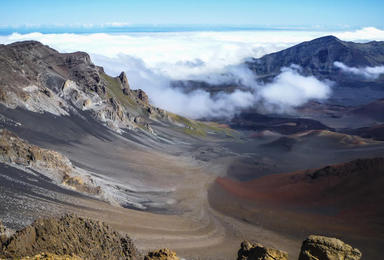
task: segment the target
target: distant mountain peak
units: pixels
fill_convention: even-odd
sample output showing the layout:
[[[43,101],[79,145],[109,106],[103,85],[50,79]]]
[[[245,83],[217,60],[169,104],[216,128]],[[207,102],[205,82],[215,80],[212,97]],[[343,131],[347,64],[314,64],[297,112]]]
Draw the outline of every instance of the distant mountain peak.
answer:
[[[384,42],[373,42],[363,43],[345,42],[332,35],[328,35],[309,41],[304,42],[281,51],[265,55],[258,59],[253,59],[247,62],[248,67],[256,73],[260,79],[268,80],[278,75],[283,67],[290,67],[293,63],[302,67],[302,72],[306,75],[313,75],[319,78],[324,78],[336,81],[344,77],[338,74],[334,64],[335,61],[341,62],[352,67],[370,67],[384,65]]]
[[[323,41],[342,41],[335,36],[331,35],[325,35],[327,36],[320,37],[313,40],[310,42]]]

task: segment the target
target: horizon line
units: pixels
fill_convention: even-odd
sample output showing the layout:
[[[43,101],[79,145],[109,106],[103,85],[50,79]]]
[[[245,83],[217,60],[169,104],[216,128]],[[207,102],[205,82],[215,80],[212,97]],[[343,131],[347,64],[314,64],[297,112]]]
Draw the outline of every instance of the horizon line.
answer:
[[[11,25],[0,25],[0,35],[9,35],[15,33],[25,34],[32,33],[41,33],[45,34],[58,33],[125,33],[135,33],[178,32],[216,31],[321,31],[336,31],[356,30],[369,27],[370,26],[358,27],[351,27],[341,26],[337,27],[317,26],[299,26],[301,25],[285,26],[257,25],[231,25],[219,24],[215,25],[203,24],[164,24],[160,25],[156,24],[130,24],[108,23],[110,24],[90,25],[19,25],[15,26]],[[382,27],[373,27],[380,30]]]

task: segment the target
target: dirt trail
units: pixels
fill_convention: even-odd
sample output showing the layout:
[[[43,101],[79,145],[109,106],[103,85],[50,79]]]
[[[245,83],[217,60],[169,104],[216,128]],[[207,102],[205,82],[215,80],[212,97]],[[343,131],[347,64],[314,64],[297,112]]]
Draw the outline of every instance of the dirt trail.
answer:
[[[177,203],[175,207],[179,210],[178,214],[165,215],[116,207],[95,200],[83,200],[84,205],[89,209],[71,209],[80,214],[105,221],[120,231],[127,232],[133,239],[138,249],[145,250],[166,247],[172,248],[178,255],[187,259],[234,259],[241,241],[245,239],[255,239],[262,242],[266,245],[283,249],[294,254],[299,252],[300,243],[289,239],[278,234],[250,224],[226,216],[212,209],[209,205],[207,195],[208,189],[218,175],[224,175],[233,157],[222,158],[202,164],[189,157],[176,157],[162,154],[163,160],[158,160],[153,168],[146,162],[146,167],[155,169],[159,172],[177,172],[177,183],[175,183],[175,191],[171,196]]]

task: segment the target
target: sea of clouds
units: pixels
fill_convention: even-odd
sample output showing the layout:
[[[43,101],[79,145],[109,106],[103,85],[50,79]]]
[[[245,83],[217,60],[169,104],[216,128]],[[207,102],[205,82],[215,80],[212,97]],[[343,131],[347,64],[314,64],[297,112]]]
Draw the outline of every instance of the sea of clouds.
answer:
[[[262,84],[257,81],[257,76],[248,69],[242,62],[251,57],[257,58],[269,53],[281,50],[304,41],[308,41],[321,36],[332,34],[343,40],[357,41],[384,40],[384,31],[374,28],[365,28],[358,31],[334,32],[278,30],[272,31],[219,31],[188,32],[128,33],[121,34],[115,33],[74,34],[65,33],[57,34],[30,33],[26,34],[14,33],[10,35],[0,36],[0,43],[6,44],[17,41],[28,40],[36,40],[48,45],[61,52],[85,51],[89,53],[94,63],[104,67],[105,71],[114,76],[123,71],[127,73],[130,84],[133,89],[142,89],[148,93],[152,104],[176,113],[194,118],[209,117],[230,117],[242,109],[248,108],[257,104],[263,104],[263,108],[270,112],[287,113],[310,100],[320,100],[328,98],[331,93],[331,84],[312,77],[305,77],[300,74],[300,68],[293,66],[286,68],[269,84]],[[177,80],[193,80],[206,82],[210,84],[240,84],[249,90],[238,90],[232,93],[220,93],[214,96],[203,90],[198,90],[187,93],[182,89],[172,87],[172,82]],[[343,67],[339,64],[334,64],[340,68],[354,73],[354,68]],[[368,68],[367,75],[375,74]]]

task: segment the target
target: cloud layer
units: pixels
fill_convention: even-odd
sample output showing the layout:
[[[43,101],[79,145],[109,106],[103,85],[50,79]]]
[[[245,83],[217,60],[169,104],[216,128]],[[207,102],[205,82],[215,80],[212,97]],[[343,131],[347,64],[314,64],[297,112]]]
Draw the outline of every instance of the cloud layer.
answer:
[[[366,27],[361,29],[353,31],[339,32],[334,33],[335,36],[345,41],[359,41],[357,42],[372,41],[374,40],[379,41],[383,41],[384,39],[384,30],[381,30],[374,27]]]
[[[365,78],[370,80],[374,80],[380,77],[381,74],[384,74],[384,66],[367,67],[361,68],[354,67],[350,67],[346,65],[341,62],[334,62],[334,66],[340,69],[345,73],[351,74]]]
[[[310,100],[319,100],[328,98],[331,93],[331,82],[319,81],[314,76],[304,77],[300,75],[300,67],[296,66],[292,66],[289,68],[283,68],[281,74],[277,76],[273,82],[261,88],[260,93],[263,100],[267,101],[267,106],[271,106],[273,107],[268,109],[280,112],[285,112],[293,108],[304,104]]]
[[[0,43],[8,43],[25,40],[37,40],[62,52],[85,51],[89,53],[95,64],[104,66],[106,72],[112,75],[117,75],[122,71],[126,71],[131,86],[136,89],[141,88],[148,93],[153,104],[171,111],[194,118],[218,116],[232,116],[241,109],[262,103],[267,110],[275,112],[286,112],[312,99],[323,99],[328,97],[330,93],[330,85],[315,78],[301,76],[299,71],[294,68],[286,68],[271,84],[263,85],[257,82],[256,76],[247,68],[241,64],[248,57],[260,57],[265,54],[283,49],[307,40],[326,35],[333,34],[342,39],[360,41],[384,37],[384,31],[373,28],[366,28],[358,31],[352,32],[286,31],[247,31],[142,33],[108,34],[104,33],[88,34],[46,34],[38,33],[20,34],[16,33],[6,36],[0,36]],[[193,80],[206,82],[210,84],[239,84],[246,87],[249,91],[236,91],[230,94],[223,93],[213,96],[204,91],[195,91],[187,94],[181,89],[171,88],[171,82],[176,80]]]

